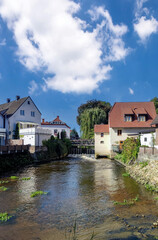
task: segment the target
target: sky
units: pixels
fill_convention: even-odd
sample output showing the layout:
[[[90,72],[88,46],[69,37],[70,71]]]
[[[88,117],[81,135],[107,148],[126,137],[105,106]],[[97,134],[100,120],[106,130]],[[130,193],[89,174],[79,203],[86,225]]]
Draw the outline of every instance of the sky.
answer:
[[[57,115],[72,128],[79,130],[76,120],[77,112],[78,107],[89,100],[96,99],[112,103],[126,101],[149,101],[158,94],[158,0],[62,0],[0,0],[0,104],[5,103],[7,98],[14,100],[16,95],[20,95],[21,97],[30,96],[41,111],[43,118],[48,121],[55,119]]]

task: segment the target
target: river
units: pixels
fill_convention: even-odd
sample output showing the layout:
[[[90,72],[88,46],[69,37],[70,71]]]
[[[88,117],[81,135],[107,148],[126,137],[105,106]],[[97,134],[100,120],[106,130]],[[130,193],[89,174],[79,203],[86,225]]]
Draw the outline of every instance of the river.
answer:
[[[0,240],[68,240],[73,239],[72,229],[76,222],[76,239],[81,240],[90,240],[94,231],[94,239],[100,240],[113,239],[158,239],[158,228],[153,226],[153,222],[158,221],[158,200],[155,199],[158,195],[148,191],[142,186],[138,184],[131,178],[121,176],[125,172],[124,168],[114,161],[108,159],[88,160],[77,158],[71,158],[60,161],[55,161],[50,163],[28,167],[18,172],[1,176],[0,181],[5,180],[11,181],[2,185],[9,189],[4,192],[0,192],[0,212],[7,212],[14,217],[7,222],[0,224]],[[114,201],[122,202],[131,199],[135,198],[139,195],[139,200],[133,205],[115,205]],[[31,192],[42,190],[48,192],[48,195],[43,195],[31,198]],[[15,175],[20,178],[27,177],[32,178],[28,181],[16,180],[10,180],[10,175]]]

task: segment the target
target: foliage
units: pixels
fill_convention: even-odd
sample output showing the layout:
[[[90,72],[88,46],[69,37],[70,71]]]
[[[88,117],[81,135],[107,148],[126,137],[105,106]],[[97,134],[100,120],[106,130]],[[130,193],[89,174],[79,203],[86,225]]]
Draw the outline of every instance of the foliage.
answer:
[[[77,132],[75,128],[73,129],[72,130],[70,134],[70,138],[72,139],[76,139],[79,138],[78,132]]]
[[[106,112],[104,110],[97,108],[93,108],[95,109],[89,109],[84,111],[81,115],[80,125],[81,133],[81,138],[86,139],[90,139],[94,138],[94,125],[97,124],[106,123]]]
[[[66,139],[66,131],[64,130],[65,131],[61,131],[61,138],[62,140]]]
[[[157,97],[153,97],[155,98],[151,99],[151,102],[154,102],[155,107],[157,115],[158,113],[158,98]]]
[[[5,191],[9,189],[3,186],[1,186],[0,189],[0,191]]]
[[[90,100],[86,102],[88,103],[82,104],[79,108],[78,106],[78,111],[77,122],[80,127],[81,123],[81,115],[85,110],[98,108],[103,110],[106,114],[105,124],[108,123],[108,112],[109,112],[111,108],[111,104],[109,102],[101,101],[94,99],[96,100]]]
[[[128,173],[123,173],[122,176],[125,177],[129,177],[131,175]]]
[[[135,198],[127,200],[125,198],[123,202],[114,201],[114,204],[117,205],[134,205],[136,201],[137,202],[139,200],[139,196],[137,195]]]
[[[15,180],[19,179],[19,177],[15,176],[11,176],[10,179]]]
[[[23,180],[27,181],[31,179],[30,177],[24,177],[19,180]]]
[[[140,167],[143,168],[147,166],[148,165],[148,161],[143,161],[145,162],[140,162],[138,163],[142,166]]]
[[[0,184],[4,184],[9,183],[9,181],[0,181]]]
[[[31,197],[35,197],[41,195],[47,195],[48,193],[49,192],[40,191],[36,191],[31,193]]]
[[[158,189],[155,187],[149,184],[145,184],[145,188],[150,191],[157,191]]]
[[[123,150],[121,154],[122,156],[122,161],[127,164],[128,164],[135,161],[137,158],[139,151],[140,144],[140,140],[139,139],[129,138],[128,138],[124,141],[123,146]]]
[[[7,212],[3,212],[5,213],[0,213],[0,222],[6,222],[11,218],[13,217],[11,216],[9,216]]]
[[[69,149],[71,148],[71,144],[70,140],[65,138],[65,139],[61,140],[63,139],[57,139],[59,138],[55,139],[52,135],[51,138],[49,140],[45,140],[43,141],[43,145],[47,147],[49,156],[50,156],[50,158],[62,157],[68,155]]]
[[[20,127],[20,125],[21,124],[17,123],[14,131],[14,137],[13,135],[14,139],[20,139],[19,131]]]
[[[107,124],[108,122],[108,114],[111,108],[111,104],[108,102],[93,100],[89,100],[91,101],[87,101],[87,103],[83,104],[79,107],[78,106],[78,111],[77,122],[81,128],[81,132],[82,138],[86,138],[89,139],[94,137],[94,125],[97,124],[102,124],[100,123]]]

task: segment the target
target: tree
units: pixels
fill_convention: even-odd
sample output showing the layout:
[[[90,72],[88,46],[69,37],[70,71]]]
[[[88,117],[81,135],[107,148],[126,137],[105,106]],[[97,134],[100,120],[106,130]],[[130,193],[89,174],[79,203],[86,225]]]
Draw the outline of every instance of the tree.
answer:
[[[65,131],[61,131],[61,138],[62,140],[66,138],[66,131],[64,130]]]
[[[73,129],[72,130],[70,134],[70,138],[73,139],[79,138],[78,132],[77,132],[75,128]]]
[[[20,124],[18,123],[17,122],[16,127],[14,131],[14,137],[13,135],[14,139],[19,139],[20,137],[19,132]]]
[[[106,114],[106,118],[104,122],[106,125],[108,122],[108,114],[111,108],[111,104],[108,102],[97,100],[89,100],[91,101],[87,101],[87,103],[83,104],[79,107],[78,106],[78,111],[77,122],[80,127],[81,123],[81,116],[84,111],[90,109],[98,108],[103,110]]]
[[[103,123],[104,125],[106,122],[107,116],[106,112],[102,109],[98,108],[93,108],[95,109],[90,109],[84,110],[84,111],[81,115],[80,125],[81,133],[81,137],[84,139],[89,139],[94,138],[94,126],[95,124],[99,124]]]
[[[157,97],[153,97],[155,98],[151,99],[151,102],[154,102],[155,107],[157,115],[158,113],[158,98]]]

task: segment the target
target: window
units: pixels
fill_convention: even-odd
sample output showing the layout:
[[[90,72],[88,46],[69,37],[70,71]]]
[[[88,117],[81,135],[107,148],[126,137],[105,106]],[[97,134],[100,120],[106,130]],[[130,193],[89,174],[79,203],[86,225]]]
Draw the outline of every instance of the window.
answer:
[[[146,116],[144,115],[139,115],[138,117],[138,121],[146,121]]]
[[[56,129],[54,129],[54,134],[57,134],[58,132],[58,130]]]
[[[104,133],[101,133],[101,137],[104,137]]]
[[[25,114],[24,110],[20,110],[20,115],[24,116]]]
[[[35,112],[33,111],[31,111],[31,116],[34,117],[35,117]]]
[[[100,144],[104,144],[104,141],[100,141]]]
[[[145,136],[144,141],[145,142],[147,142],[147,138]]]
[[[30,105],[30,101],[28,101],[28,105]]]
[[[126,115],[125,117],[125,121],[128,122],[132,122],[132,116],[130,115]]]
[[[120,136],[122,135],[122,130],[117,130],[117,135]]]

